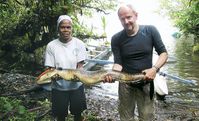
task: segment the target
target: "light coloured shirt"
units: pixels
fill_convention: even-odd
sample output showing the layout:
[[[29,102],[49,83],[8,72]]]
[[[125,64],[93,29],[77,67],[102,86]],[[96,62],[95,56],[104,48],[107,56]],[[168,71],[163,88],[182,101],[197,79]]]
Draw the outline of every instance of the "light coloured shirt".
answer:
[[[56,39],[48,43],[47,48],[46,46],[45,61],[45,66],[49,67],[53,67],[59,69],[59,68],[66,69],[76,69],[77,65],[77,63],[86,59],[87,58],[87,54],[85,44],[80,40],[74,37],[73,36],[72,40],[66,43],[62,43],[59,39]],[[59,90],[74,90],[80,87],[83,84],[80,82],[74,82],[63,80],[59,80],[57,81],[52,83],[52,88],[55,88]]]

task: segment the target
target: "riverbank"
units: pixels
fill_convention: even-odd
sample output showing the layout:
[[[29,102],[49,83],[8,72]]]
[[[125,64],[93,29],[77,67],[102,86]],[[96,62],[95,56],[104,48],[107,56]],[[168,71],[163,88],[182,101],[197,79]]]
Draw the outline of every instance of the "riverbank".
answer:
[[[13,99],[17,99],[21,100],[23,105],[29,110],[32,110],[36,108],[41,107],[47,110],[40,110],[36,113],[40,115],[41,115],[45,113],[45,111],[50,109],[50,102],[48,102],[48,106],[46,107],[45,101],[50,99],[50,92],[44,90],[40,88],[35,88],[35,90],[31,91],[30,90],[35,86],[35,82],[34,81],[35,77],[28,75],[9,73],[3,73],[5,74],[0,74],[0,93],[1,97],[8,97]],[[178,96],[174,93],[170,93],[170,94],[166,96],[166,101],[155,101],[156,113],[155,111],[156,121],[198,121],[199,119],[199,101],[195,100],[183,100],[176,97]],[[104,89],[100,85],[95,85],[91,87],[86,87],[85,92],[86,92],[87,102],[87,108],[88,108],[85,112],[85,114],[88,118],[90,114],[91,115],[94,116],[94,121],[119,121],[119,116],[117,108],[118,106],[118,101],[117,97],[112,97],[106,93],[99,93],[99,91],[103,92]],[[50,111],[41,118],[45,121],[44,119],[49,119],[50,115]],[[0,108],[0,114],[2,114],[2,112],[3,108],[1,106]],[[21,90],[26,90],[26,93],[25,91],[20,93],[16,93],[20,91]],[[92,120],[87,120],[90,121]]]
[[[28,110],[33,110],[33,108],[37,114],[38,112],[38,115],[44,115],[42,114],[46,112],[42,110],[36,110],[34,109],[38,109],[38,107],[48,110],[50,109],[50,104],[46,107],[46,103],[50,103],[51,96],[50,92],[45,90],[44,90],[36,85],[35,84],[34,79],[35,81],[35,77],[29,75],[25,75],[16,73],[3,73],[5,74],[0,74],[0,96],[1,98],[5,97],[15,101],[20,99],[21,104]],[[108,97],[104,96],[101,96],[97,95],[91,91],[93,87],[86,87],[85,92],[86,92],[87,102],[87,108],[89,108],[85,111],[85,115],[91,115],[91,114],[96,117],[94,118],[99,121],[109,121],[113,120],[118,119],[117,106],[117,101]],[[9,113],[12,112],[12,111],[4,107],[4,104],[0,105],[0,111],[1,117],[0,115],[0,120],[7,120],[10,118],[8,117],[2,117],[8,115],[5,113]],[[50,111],[49,113],[44,116],[47,117],[51,117]],[[15,116],[20,115],[16,113],[12,115]],[[9,102],[5,102],[7,103],[12,107]],[[45,119],[47,118],[42,117]]]
[[[155,121],[199,121],[199,101],[197,100],[184,100],[176,97],[178,96],[174,94],[170,94],[166,96],[166,100],[157,100],[155,96]],[[88,110],[94,111],[102,120],[103,121],[120,121],[119,118],[119,114],[117,109],[118,107],[118,99],[116,98],[110,98],[112,97],[106,95],[106,93],[99,93],[92,90],[87,92],[88,108]]]

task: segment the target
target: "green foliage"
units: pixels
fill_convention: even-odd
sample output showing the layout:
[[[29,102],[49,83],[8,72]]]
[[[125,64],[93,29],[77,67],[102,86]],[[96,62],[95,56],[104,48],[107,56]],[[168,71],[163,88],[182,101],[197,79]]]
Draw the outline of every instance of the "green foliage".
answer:
[[[48,99],[41,101],[37,101],[36,105],[38,106],[42,106],[43,107],[39,109],[41,110],[39,111],[35,109],[35,110],[28,109],[26,108],[21,100],[14,98],[16,99],[5,97],[0,97],[0,120],[13,121],[33,121],[38,120],[36,119],[43,121],[51,121],[52,119],[51,113],[50,113],[46,115],[41,118],[38,119],[38,115],[39,116],[38,114],[42,114],[46,112],[47,110],[51,108],[51,103]],[[87,109],[84,113],[83,111],[83,117],[88,121],[103,121],[96,116],[98,115],[94,113],[88,110]],[[69,114],[67,118],[67,121],[73,121],[73,115]],[[35,106],[35,103],[34,104]]]
[[[199,43],[197,43],[193,48],[193,53],[195,53],[199,54]]]
[[[51,102],[47,99],[43,100],[45,101],[38,101],[38,104],[41,105],[46,108],[50,108],[51,106]]]
[[[161,0],[161,12],[164,13],[168,14],[172,20],[173,20],[175,25],[185,34],[193,34],[197,36],[199,36],[199,1],[197,0],[170,0],[164,1],[166,0]]]
[[[0,117],[1,118],[5,118],[5,117],[9,119],[9,121],[25,121],[23,120],[29,121],[33,121],[35,117],[34,115],[36,114],[29,112],[28,111],[22,104],[20,100],[7,98],[8,97],[0,97],[0,113],[2,117]]]
[[[86,37],[97,36],[93,31],[92,27],[85,26],[85,24],[78,21],[78,16],[92,16],[92,12],[101,12],[107,14],[109,10],[113,9],[116,5],[114,0],[105,1],[105,0],[54,0],[8,0],[0,2],[0,36],[1,40],[0,49],[0,56],[1,64],[0,62],[1,67],[5,66],[9,69],[14,69],[20,66],[23,68],[29,65],[34,65],[26,63],[30,61],[31,64],[34,60],[36,64],[33,68],[44,64],[40,62],[43,57],[43,50],[49,41],[57,37],[56,19],[62,14],[67,14],[71,16],[74,21],[74,25],[73,30],[74,36],[77,36],[82,39]]]
[[[167,14],[172,20],[175,26],[180,29],[181,32],[186,36],[190,34],[194,35],[195,36],[194,41],[195,46],[198,42],[199,43],[199,8],[199,1],[197,0],[170,0],[164,1],[166,0],[161,0],[161,8],[160,12],[163,14]]]

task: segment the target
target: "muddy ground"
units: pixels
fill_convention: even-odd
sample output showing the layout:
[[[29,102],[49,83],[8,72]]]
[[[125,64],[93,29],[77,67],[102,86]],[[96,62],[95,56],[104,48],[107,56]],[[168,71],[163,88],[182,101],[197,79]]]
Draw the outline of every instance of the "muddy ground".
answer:
[[[157,100],[155,96],[155,113],[156,121],[199,121],[199,101],[195,100],[196,101],[186,100],[182,100],[170,94],[166,96],[166,100]],[[98,110],[99,114],[99,116],[104,117],[105,121],[112,119],[114,120],[112,121],[119,121],[119,115],[117,110],[118,100],[119,99],[111,98],[110,97],[105,95],[105,93],[96,95],[97,94],[92,91],[89,91],[93,93],[87,93],[89,94],[88,99],[91,101],[88,101],[88,104],[95,102],[96,107],[100,107],[100,110]],[[91,110],[93,110],[92,107]]]
[[[23,100],[26,107],[30,109],[36,107],[36,102],[34,106],[34,101],[43,100],[50,97],[50,92],[44,90],[40,88],[33,88],[36,90],[32,91],[31,89],[35,86],[34,77],[27,75],[18,74],[4,73],[5,74],[0,74],[0,95],[3,96],[18,98]],[[155,114],[156,118],[156,121],[199,121],[199,101],[197,100],[180,99],[179,93],[170,93],[170,94],[166,96],[166,100],[164,101],[160,101],[156,100],[155,103],[156,110]],[[92,112],[99,120],[104,121],[119,121],[119,115],[117,109],[118,103],[118,99],[106,95],[106,93],[101,94],[96,92],[97,91],[96,89],[100,90],[100,89],[104,90],[99,86],[101,85],[97,85],[93,87],[86,87],[87,104],[88,108],[88,112]],[[24,92],[16,93],[20,91],[21,90],[27,90]]]

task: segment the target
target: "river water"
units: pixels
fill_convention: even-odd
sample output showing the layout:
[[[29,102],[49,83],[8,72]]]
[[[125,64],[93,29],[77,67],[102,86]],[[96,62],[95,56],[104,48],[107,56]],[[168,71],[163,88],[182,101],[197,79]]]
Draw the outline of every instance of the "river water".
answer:
[[[192,54],[190,48],[193,44],[193,37],[189,36],[183,39],[177,39],[172,36],[173,33],[178,32],[177,28],[173,27],[168,18],[155,14],[146,13],[145,9],[145,13],[138,14],[139,19],[138,20],[139,24],[151,24],[155,26],[159,31],[161,35],[163,41],[167,49],[169,56],[168,62],[161,68],[161,72],[169,74],[172,77],[176,77],[181,79],[175,79],[162,76],[157,73],[156,80],[162,80],[166,81],[168,89],[168,95],[166,95],[165,105],[161,104],[157,109],[157,116],[159,117],[158,121],[171,119],[169,120],[174,121],[182,121],[182,120],[186,121],[195,118],[199,120],[199,89],[199,56]],[[112,99],[118,100],[118,82],[113,83],[102,83],[94,87],[92,91],[99,96],[104,96],[109,97]],[[107,19],[107,30],[108,40],[110,40],[111,36],[115,33],[122,29],[119,21],[116,15],[118,13],[112,13]],[[105,69],[112,69],[112,64],[102,66]],[[147,4],[152,2],[150,1],[142,0],[138,2],[145,1],[146,6],[153,6]],[[185,83],[181,80],[188,80],[188,82],[194,82],[194,84]],[[154,58],[153,56],[154,63],[157,58],[157,54],[154,53]],[[108,60],[113,61],[113,56],[110,56]],[[143,7],[144,3],[139,5]],[[149,12],[150,10],[146,7]]]
[[[196,82],[196,85],[192,85],[186,84],[181,81],[157,75],[156,79],[159,80],[166,79],[169,91],[169,92],[173,93],[177,92],[181,92],[182,90],[186,92],[192,93],[191,90],[195,92],[195,91],[198,92],[198,88],[197,84],[199,84],[199,69],[198,71],[199,65],[199,57],[196,55],[191,54],[190,50],[185,48],[190,48],[188,47],[192,46],[192,42],[186,42],[188,39],[188,41],[192,41],[192,37],[190,37],[191,39],[187,38],[183,40],[179,40],[173,37],[172,34],[178,30],[172,26],[168,21],[162,18],[158,18],[161,20],[161,23],[155,25],[159,31],[162,37],[162,39],[167,49],[169,56],[167,63],[161,68],[161,72],[167,73],[168,74],[174,77],[178,77],[184,80],[191,80],[192,82]],[[101,86],[103,89],[102,93],[104,93],[112,96],[116,98],[117,98],[117,88],[118,84],[116,81],[115,83],[109,84],[102,84]],[[110,64],[103,67],[105,69],[111,69],[112,65]],[[155,62],[157,58],[157,54],[154,53],[153,61]],[[113,62],[113,56],[110,56],[108,60]],[[186,97],[189,98],[189,96]]]
[[[199,57],[195,55],[193,55],[187,52],[188,51],[183,49],[188,45],[188,43],[184,44],[185,43],[181,44],[178,42],[181,41],[174,38],[170,35],[168,35],[170,36],[165,38],[171,38],[166,42],[164,41],[167,48],[169,54],[169,58],[166,64],[161,68],[161,72],[169,74],[172,77],[177,77],[181,79],[175,79],[162,76],[158,74],[157,73],[156,80],[161,81],[166,81],[167,83],[168,91],[168,95],[166,95],[166,99],[163,104],[161,101],[156,101],[156,113],[155,113],[157,121],[167,121],[165,120],[174,121],[186,121],[190,120],[197,121],[199,120],[199,99],[198,101],[199,95],[199,69],[198,71],[199,65]],[[116,83],[101,83],[93,88],[93,90],[91,90],[96,96],[110,98],[111,100],[114,99],[117,103],[118,99],[118,82],[114,82]],[[101,68],[106,69],[110,69],[112,68],[112,64],[107,64],[109,65],[105,65]],[[189,80],[190,82],[194,82],[194,84],[185,83],[180,80]],[[108,59],[109,61],[113,61],[113,56],[111,55]],[[157,58],[157,54],[154,54],[154,62]],[[178,49],[176,51],[176,45],[178,45]]]
[[[172,77],[176,77],[179,79],[168,78],[166,75],[165,77],[158,74],[157,73],[156,80],[161,81],[166,81],[168,89],[168,95],[166,95],[166,99],[164,104],[156,103],[156,116],[158,121],[163,121],[167,120],[176,121],[185,121],[194,119],[199,120],[199,99],[198,101],[199,95],[199,56],[192,54],[189,48],[192,47],[192,37],[185,38],[180,40],[173,37],[172,35],[177,29],[170,25],[166,26],[160,26],[163,24],[156,25],[156,26],[160,32],[164,43],[167,49],[169,56],[167,63],[161,68],[161,72],[168,74]],[[113,83],[102,83],[93,88],[92,92],[99,96],[104,97],[108,97],[117,101],[118,101],[118,82]],[[103,69],[112,69],[112,64],[102,66]],[[154,53],[153,61],[155,62],[158,56]],[[108,59],[109,61],[113,61],[113,56],[111,55]],[[194,84],[184,83],[183,80],[190,82],[194,82]]]

